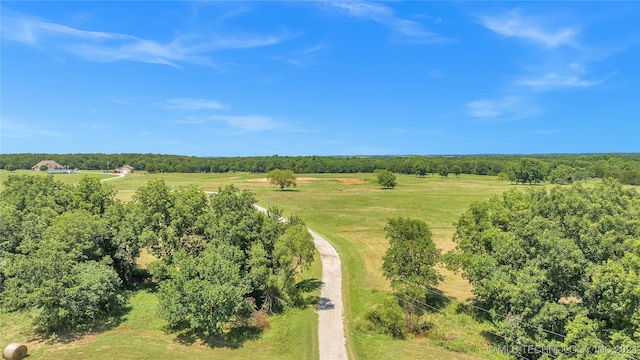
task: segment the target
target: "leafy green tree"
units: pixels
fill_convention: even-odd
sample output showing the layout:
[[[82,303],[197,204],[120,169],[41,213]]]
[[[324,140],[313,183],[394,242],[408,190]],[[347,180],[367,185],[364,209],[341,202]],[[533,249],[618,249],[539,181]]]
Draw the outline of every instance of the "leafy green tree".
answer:
[[[0,254],[5,252],[14,253],[16,249],[21,242],[21,235],[20,237],[22,219],[21,214],[14,206],[5,202],[0,202]]]
[[[279,238],[274,247],[274,255],[276,256],[278,264],[278,270],[283,278],[281,291],[288,295],[291,303],[296,303],[298,292],[295,286],[295,280],[300,274],[302,270],[308,268],[313,261],[315,249],[313,239],[311,235],[303,224],[298,224],[287,228],[283,235]]]
[[[275,219],[270,219],[264,214],[257,211],[253,206],[256,201],[255,197],[250,191],[242,191],[231,185],[218,192],[211,200],[211,211],[204,215],[203,219],[205,226],[205,237],[208,241],[221,242],[235,246],[247,252],[255,242],[262,241],[271,252],[276,238],[283,232],[286,225],[280,223]]]
[[[419,177],[424,177],[427,175],[428,171],[427,165],[422,161],[418,161],[414,164],[413,168],[413,172]]]
[[[619,180],[623,183],[625,184],[634,185],[640,185],[640,168],[635,168],[637,169],[631,169],[624,171],[621,175]]]
[[[513,180],[517,183],[529,183],[527,184],[539,183],[544,180],[547,170],[546,164],[540,160],[533,158],[522,158],[517,165],[510,170],[513,172]]]
[[[60,214],[69,208],[71,201],[71,186],[54,180],[53,175],[42,176],[24,175],[16,175],[7,177],[4,183],[4,189],[2,192],[2,201],[6,202],[13,205],[25,215],[31,213],[39,214],[52,212],[56,214]]]
[[[192,257],[179,249],[174,255],[174,266],[168,266],[168,279],[161,282],[158,294],[160,315],[168,321],[170,328],[177,330],[188,330],[200,335],[206,336],[219,333],[224,327],[241,308],[243,304],[244,297],[250,290],[250,277],[243,270],[244,257],[242,251],[236,247],[224,244],[215,245],[210,243],[203,252],[196,257]]]
[[[383,188],[386,189],[390,189],[394,188],[397,184],[396,179],[396,175],[392,172],[388,170],[384,169],[378,169],[380,170],[376,170],[376,175],[378,184]]]
[[[273,169],[267,173],[267,179],[269,180],[270,184],[279,186],[282,191],[286,187],[297,187],[296,178],[292,170]]]
[[[445,165],[440,165],[438,168],[438,174],[442,177],[448,177],[449,172],[449,168]]]
[[[109,241],[105,251],[113,261],[112,265],[114,269],[118,274],[125,285],[130,285],[134,283],[133,274],[137,267],[136,260],[140,254],[141,246],[138,234],[140,234],[142,225],[137,217],[137,213],[133,211],[135,204],[130,202],[126,204],[117,201],[105,211],[104,218],[108,228],[109,236]]]
[[[170,234],[169,228],[171,221],[171,210],[173,207],[173,199],[167,186],[164,179],[156,179],[137,189],[133,197],[134,208],[131,209],[135,214],[135,218],[140,222],[139,233],[138,235],[144,246],[148,246],[153,255],[166,261],[171,261],[171,255],[177,246]]]
[[[20,253],[10,254],[6,274],[6,287],[3,293],[3,305],[12,310],[22,309],[35,311],[34,322],[39,328],[47,333],[57,330],[70,329],[82,324],[93,323],[98,319],[108,316],[111,312],[123,304],[121,292],[121,281],[114,269],[109,265],[112,261],[105,250],[108,232],[104,221],[84,210],[73,210],[59,215],[43,233],[41,241],[20,244]]]
[[[397,294],[407,314],[407,324],[410,329],[415,329],[420,312],[416,299],[423,301],[426,297],[428,289],[436,285],[441,281],[442,277],[434,267],[439,260],[440,252],[436,247],[432,239],[432,234],[427,224],[422,221],[408,218],[393,218],[388,220],[388,224],[385,228],[386,235],[389,240],[389,247],[383,257],[382,271],[384,276],[391,282],[391,286]]]
[[[640,196],[635,189],[623,189],[619,183],[608,180],[600,184],[588,187],[577,183],[569,187],[556,187],[549,190],[540,189],[521,192],[514,189],[488,201],[475,203],[462,215],[457,224],[455,237],[456,249],[446,254],[445,258],[450,270],[461,269],[463,275],[474,287],[474,292],[481,306],[490,309],[499,332],[507,344],[532,344],[540,348],[546,346],[617,346],[637,346],[640,332],[640,284],[638,277],[640,270],[640,229],[637,225],[637,215],[640,210]],[[551,333],[538,331],[540,327],[562,335],[560,339]],[[589,354],[578,352],[577,358],[591,358]],[[521,323],[530,323],[533,327],[521,327]]]
[[[558,184],[562,185],[571,184],[574,180],[575,169],[569,166],[561,164],[554,169],[550,172],[549,177],[549,181],[553,184]]]
[[[390,334],[397,338],[402,338],[404,334],[403,331],[405,327],[405,323],[403,309],[400,307],[396,298],[392,296],[387,296],[375,309],[368,311],[365,315],[365,319],[369,321],[376,331]]]
[[[455,175],[457,178],[462,172],[462,170],[460,166],[456,165],[454,165],[451,170]]]
[[[426,288],[437,285],[443,279],[434,268],[440,257],[440,253],[432,239],[432,234],[427,224],[419,220],[400,217],[389,219],[385,231],[390,244],[383,258],[383,264],[382,268],[384,276],[391,281],[392,287],[399,291],[414,284]]]
[[[74,187],[72,197],[72,204],[73,208],[86,210],[93,214],[99,215],[103,214],[108,207],[114,203],[116,191],[107,184],[100,182],[98,178],[94,177],[84,176],[76,186]]]

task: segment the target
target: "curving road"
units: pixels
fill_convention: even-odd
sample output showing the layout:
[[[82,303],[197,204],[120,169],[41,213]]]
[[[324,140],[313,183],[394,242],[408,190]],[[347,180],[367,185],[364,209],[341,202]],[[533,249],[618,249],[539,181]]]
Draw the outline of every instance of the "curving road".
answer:
[[[323,237],[309,229],[309,231],[313,238],[315,246],[320,253],[322,266],[322,285],[318,310],[319,322],[318,331],[320,360],[347,360],[346,341],[344,334],[343,309],[341,282],[341,263],[339,255],[334,247]],[[253,205],[259,210],[266,213],[266,209],[256,205]]]
[[[126,175],[123,173],[119,174],[118,175],[118,176],[111,177],[109,178],[101,179],[100,181],[102,182],[109,181],[121,178],[122,178]]]

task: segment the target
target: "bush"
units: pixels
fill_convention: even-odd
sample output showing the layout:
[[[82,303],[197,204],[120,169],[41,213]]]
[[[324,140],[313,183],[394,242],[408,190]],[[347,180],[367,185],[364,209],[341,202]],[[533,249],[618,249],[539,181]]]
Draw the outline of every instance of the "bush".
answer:
[[[391,171],[384,169],[380,169],[376,170],[377,181],[379,185],[383,188],[387,189],[391,189],[395,187],[397,185],[396,178],[395,173],[394,175]]]
[[[266,330],[270,328],[269,317],[265,310],[260,310],[253,313],[248,320],[248,326],[257,330],[262,331]]]
[[[365,315],[365,319],[373,325],[375,330],[382,333],[389,334],[397,338],[402,338],[405,325],[403,314],[403,311],[395,297],[388,296],[375,309],[368,311]]]

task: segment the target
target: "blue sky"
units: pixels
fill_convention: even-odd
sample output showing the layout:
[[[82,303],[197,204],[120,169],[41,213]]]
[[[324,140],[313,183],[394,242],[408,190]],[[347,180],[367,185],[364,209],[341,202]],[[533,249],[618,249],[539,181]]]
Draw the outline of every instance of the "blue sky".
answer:
[[[288,155],[355,155],[640,152],[640,2],[367,2],[363,1],[249,2],[94,2],[5,2],[0,3],[1,18],[0,111],[0,152],[93,153],[157,153],[208,156]]]

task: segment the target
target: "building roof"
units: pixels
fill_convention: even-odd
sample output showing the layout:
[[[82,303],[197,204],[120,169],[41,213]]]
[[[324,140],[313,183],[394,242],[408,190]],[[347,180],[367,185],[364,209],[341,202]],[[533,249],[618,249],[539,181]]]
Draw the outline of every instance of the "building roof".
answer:
[[[44,160],[39,162],[31,168],[36,169],[38,169],[42,166],[45,165],[49,168],[63,168],[63,166],[53,160]]]

